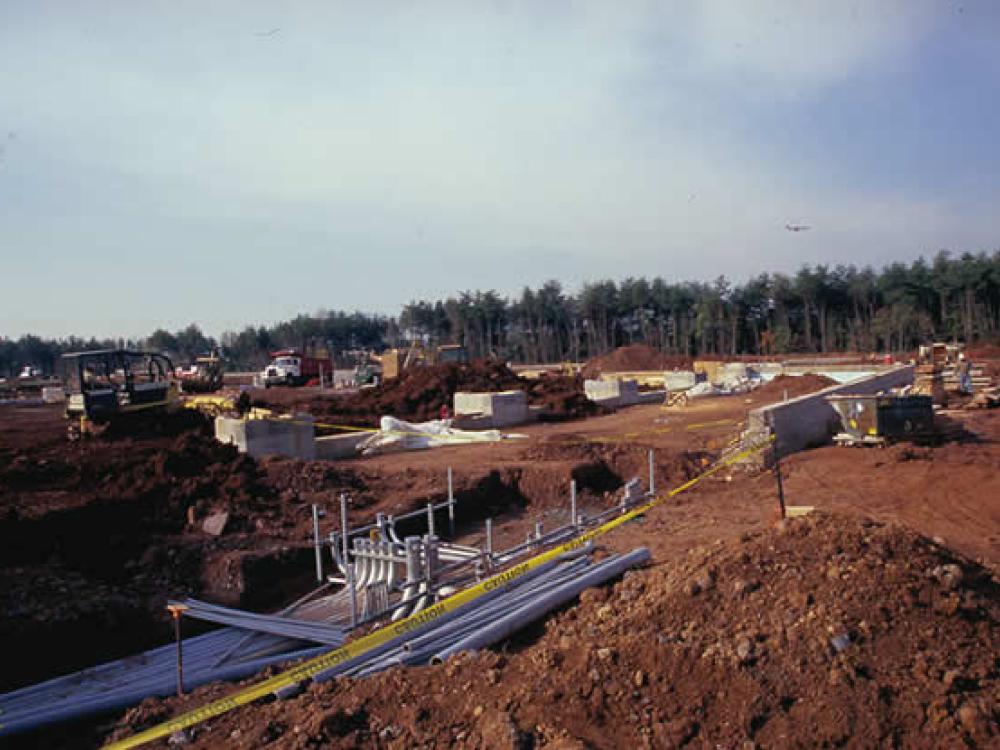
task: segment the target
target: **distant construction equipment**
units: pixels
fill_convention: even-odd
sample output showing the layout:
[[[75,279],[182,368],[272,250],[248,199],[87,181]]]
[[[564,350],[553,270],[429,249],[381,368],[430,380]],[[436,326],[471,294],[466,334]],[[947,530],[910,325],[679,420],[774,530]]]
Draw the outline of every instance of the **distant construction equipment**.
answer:
[[[381,355],[372,357],[382,365],[382,380],[390,380],[398,377],[405,371],[414,367],[425,366],[447,363],[463,363],[468,362],[468,353],[464,346],[456,344],[452,344],[429,347],[415,342],[408,349],[389,349]]]
[[[179,391],[177,383],[173,378],[173,365],[167,356],[157,353],[119,349],[108,349],[73,353],[63,355],[64,383],[68,393],[65,414],[70,420],[70,438],[76,438],[92,429],[141,414],[164,412],[179,404]]]

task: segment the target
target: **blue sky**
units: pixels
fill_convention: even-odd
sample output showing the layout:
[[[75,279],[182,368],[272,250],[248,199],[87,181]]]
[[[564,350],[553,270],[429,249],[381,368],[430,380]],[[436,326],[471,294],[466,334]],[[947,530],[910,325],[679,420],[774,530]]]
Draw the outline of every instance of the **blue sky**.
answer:
[[[741,279],[763,271],[793,271],[803,263],[884,263],[947,249],[979,251],[997,248],[1000,189],[1000,5],[992,2],[760,0],[643,3],[47,2],[12,0],[0,4],[0,269],[0,335],[138,335],[197,322],[211,334],[326,308],[395,313],[404,301],[479,288],[509,294],[556,277],[573,289],[585,280],[632,276]],[[786,222],[809,224],[809,232],[784,232]]]

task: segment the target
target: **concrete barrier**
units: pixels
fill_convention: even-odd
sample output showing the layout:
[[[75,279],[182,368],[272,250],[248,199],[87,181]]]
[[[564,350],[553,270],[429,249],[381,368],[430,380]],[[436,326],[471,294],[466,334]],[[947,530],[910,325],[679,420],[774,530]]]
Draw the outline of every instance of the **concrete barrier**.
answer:
[[[353,432],[355,433],[342,434],[319,437],[315,439],[315,459],[320,460],[330,460],[354,457],[358,455],[357,447],[361,442],[370,437],[373,433],[369,432]]]
[[[516,390],[477,393],[469,392],[456,392],[454,398],[454,413],[456,422],[467,423],[470,419],[485,422],[487,426],[496,428],[524,423],[530,420],[527,395],[524,391]]]
[[[601,405],[613,408],[635,404],[640,401],[638,386],[636,380],[584,380],[584,388],[587,398]]]
[[[839,428],[839,418],[833,408],[826,400],[827,396],[835,394],[873,394],[913,383],[915,368],[911,365],[901,365],[878,373],[861,377],[849,382],[832,386],[817,392],[753,410],[748,415],[747,437],[752,441],[773,434],[775,440],[774,453],[779,457],[810,447],[826,443]]]
[[[681,391],[693,388],[697,381],[697,377],[695,371],[675,370],[663,373],[665,389],[669,391]]]
[[[221,416],[215,418],[215,431],[216,439],[223,443],[235,445],[240,452],[255,457],[270,455],[277,455],[312,460],[316,457],[316,447],[315,432],[312,418],[307,415],[297,415],[292,419],[243,419]]]

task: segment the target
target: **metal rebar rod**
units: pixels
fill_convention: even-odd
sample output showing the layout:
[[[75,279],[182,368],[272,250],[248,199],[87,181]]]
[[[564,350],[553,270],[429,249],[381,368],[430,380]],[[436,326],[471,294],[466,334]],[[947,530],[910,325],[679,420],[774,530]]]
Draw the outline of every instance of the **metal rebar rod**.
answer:
[[[342,537],[342,551],[345,570],[346,584],[350,594],[350,601],[351,623],[352,628],[357,624],[357,608],[356,593],[354,585],[354,581],[353,566],[350,560],[350,554],[348,532],[347,503],[347,498],[346,493],[341,493],[340,498]]]
[[[571,480],[570,493],[570,524],[575,531],[578,523],[577,508],[577,487],[576,480]]]
[[[317,582],[322,583],[323,579],[322,545],[320,537],[319,522],[319,507],[315,502],[312,506],[312,517],[314,546],[316,574]]]
[[[183,663],[183,650],[181,634],[181,625],[179,613],[174,615],[174,623],[175,637],[177,649],[177,692],[178,696],[183,696],[184,692]]]
[[[475,651],[503,639],[579,594],[583,589],[600,584],[623,573],[626,569],[645,563],[649,558],[649,551],[645,548],[639,548],[630,553],[593,565],[584,574],[574,577],[568,582],[516,608],[485,626],[449,644],[431,658],[431,663],[441,663],[450,656],[465,650]]]
[[[428,512],[424,506],[413,511],[399,515],[389,515],[388,520],[390,524],[396,521],[402,521],[424,515]],[[378,528],[378,522],[357,527],[349,530],[350,536],[356,536],[366,534],[372,530]],[[445,500],[440,503],[432,506],[436,512],[448,506],[448,501]]]
[[[654,449],[650,449],[648,458],[649,462],[649,482],[648,486],[650,495],[655,495],[655,454]]]
[[[447,470],[448,490],[448,506],[449,528],[449,537],[454,539],[455,533],[455,513],[454,508],[455,504],[453,480],[453,468],[449,466]]]
[[[433,503],[429,502],[427,505],[427,517],[428,535],[433,537],[435,534],[434,507]]]

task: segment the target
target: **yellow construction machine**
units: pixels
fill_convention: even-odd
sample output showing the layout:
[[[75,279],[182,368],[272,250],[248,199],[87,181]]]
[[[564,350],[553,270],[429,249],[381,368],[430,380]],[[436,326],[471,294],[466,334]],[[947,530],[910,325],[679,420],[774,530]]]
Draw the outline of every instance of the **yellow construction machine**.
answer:
[[[389,349],[381,355],[376,355],[372,357],[381,364],[383,381],[391,380],[398,377],[404,371],[414,367],[427,366],[451,362],[458,363],[464,363],[468,361],[468,355],[464,345],[452,344],[428,347],[418,342],[405,349]]]

